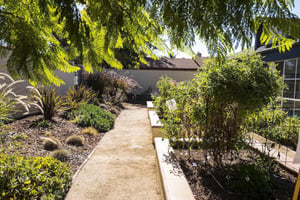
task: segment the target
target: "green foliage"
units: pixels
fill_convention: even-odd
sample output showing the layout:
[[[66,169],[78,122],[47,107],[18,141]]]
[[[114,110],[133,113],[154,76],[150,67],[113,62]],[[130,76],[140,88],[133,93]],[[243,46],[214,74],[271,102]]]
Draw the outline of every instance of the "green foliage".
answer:
[[[76,58],[81,61],[86,71],[91,72],[96,69],[100,72],[105,65],[121,70],[122,64],[127,64],[127,59],[123,55],[124,50],[126,55],[135,59],[129,59],[129,65],[138,66],[139,63],[146,63],[145,54],[155,58],[153,51],[153,46],[163,51],[170,51],[161,38],[163,34],[167,33],[173,46],[180,48],[191,47],[194,43],[196,35],[206,43],[210,53],[224,58],[227,51],[240,44],[243,48],[250,47],[253,36],[262,22],[264,27],[263,42],[267,43],[272,36],[276,39],[278,44],[282,50],[289,49],[293,40],[285,38],[283,32],[295,39],[299,38],[299,18],[290,12],[294,0],[280,1],[254,1],[216,0],[212,2],[206,1],[194,1],[152,0],[148,1],[142,0],[132,1],[128,0],[120,1],[115,0],[105,1],[49,0],[45,1],[37,0],[20,1],[15,0],[1,2],[0,21],[2,29],[0,33],[1,46],[0,51],[1,56],[10,56],[7,64],[9,72],[13,77],[27,79],[36,84],[38,80],[45,84],[54,83],[60,86],[63,82],[53,73],[55,69],[65,72],[73,72],[79,70],[79,67],[72,66],[67,62]]]
[[[75,87],[69,89],[64,99],[65,103],[66,110],[70,110],[75,109],[84,104],[86,104],[90,102],[96,95],[94,91],[93,90],[82,85]]]
[[[56,149],[60,148],[61,144],[59,140],[58,139],[53,137],[48,137],[50,138],[42,138],[44,139],[43,146],[45,150],[52,151]]]
[[[71,185],[72,175],[70,171],[70,167],[67,165],[49,157],[43,158],[39,157],[35,158],[29,158],[12,156],[0,155],[0,199],[63,199]]]
[[[268,107],[259,112],[256,112],[251,115],[249,115],[245,123],[245,126],[248,131],[252,131],[266,138],[283,145],[288,146],[294,149],[296,149],[298,141],[299,130],[300,124],[300,120],[295,117],[288,117],[287,112],[285,112],[280,109],[273,109]]]
[[[86,127],[88,128],[84,128],[81,132],[83,134],[85,134],[95,137],[99,134],[98,133],[97,129],[96,129],[92,127]]]
[[[183,1],[164,0],[166,1],[153,0],[151,4],[154,8],[151,7],[152,11],[168,28],[169,37],[172,43],[178,46],[190,46],[194,41],[197,34],[205,43],[211,55],[225,58],[227,51],[231,51],[239,45],[247,49],[251,47],[253,35],[257,31],[259,26],[263,23],[264,31],[262,41],[267,44],[270,39],[276,38],[275,44],[284,46],[283,50],[291,46],[291,41],[296,41],[289,39],[283,36],[292,36],[292,38],[299,38],[299,17],[289,11],[293,5],[294,0],[280,1],[279,0],[273,1],[237,1],[233,0],[225,1],[221,0],[209,1],[195,1],[191,0]]]
[[[77,146],[83,146],[84,144],[84,137],[76,135],[72,135],[70,136],[66,139],[66,143],[70,145]]]
[[[211,156],[217,165],[222,165],[224,156],[229,152],[236,151],[243,147],[243,130],[241,126],[247,114],[252,112],[265,106],[279,95],[282,89],[282,80],[275,68],[271,68],[264,67],[260,57],[253,52],[244,52],[226,60],[223,64],[210,60],[206,66],[200,71],[192,81],[180,83],[175,86],[169,78],[163,78],[158,84],[159,92],[161,93],[161,97],[156,97],[155,103],[159,110],[162,110],[163,116],[164,131],[167,137],[174,139],[185,138],[189,140],[197,138],[204,139],[199,145],[203,148],[210,151]],[[176,102],[176,108],[168,109],[165,102],[173,98]]]
[[[254,162],[249,162],[251,163],[244,162],[237,164],[232,165],[228,165],[221,169],[218,173],[222,176],[225,181],[225,186],[227,190],[233,193],[238,196],[242,197],[242,199],[272,199],[272,193],[274,189],[274,171],[275,165],[274,161],[270,160],[267,158],[256,158]]]
[[[159,91],[159,96],[155,95],[151,96],[154,100],[154,104],[157,108],[159,116],[163,117],[164,113],[168,112],[167,111],[167,108],[166,101],[170,100],[176,96],[176,94],[173,94],[177,91],[175,89],[176,83],[173,79],[167,76],[162,76],[156,85]]]
[[[261,58],[261,56],[252,51],[246,51],[225,60],[227,61],[223,64],[219,64],[214,61],[216,60],[210,60],[202,71],[197,75],[201,85],[204,89],[205,96],[212,96],[216,102],[236,103],[240,106],[250,110],[251,109],[261,108],[280,95],[282,90],[282,80],[274,65],[270,64],[268,67],[264,67]]]
[[[51,157],[52,157],[62,162],[64,162],[68,160],[69,156],[69,152],[67,150],[63,149],[60,149],[56,150],[51,153]]]
[[[31,126],[33,127],[40,128],[47,128],[51,126],[51,121],[43,119],[39,119],[37,120],[32,122]]]
[[[20,81],[15,81],[8,75],[4,73],[0,73],[0,79],[2,79],[0,86],[0,124],[2,124],[7,121],[11,120],[11,118],[18,110],[20,105],[28,112],[29,112],[28,107],[24,101],[28,98],[26,96],[18,95],[14,92],[14,86],[18,84],[23,82],[25,81],[19,80]]]
[[[91,72],[95,69],[101,71],[101,66],[105,63],[114,68],[121,69],[123,64],[115,58],[115,50],[126,48],[137,56],[137,63],[141,62],[145,63],[144,54],[155,57],[151,50],[150,43],[158,47],[162,46],[162,41],[158,35],[163,32],[156,20],[151,18],[145,8],[146,2],[142,1],[99,1],[52,0],[44,1],[37,0],[21,1],[14,0],[12,1],[6,1],[1,3],[0,19],[1,27],[6,30],[10,30],[9,34],[5,31],[0,31],[0,36],[2,48],[0,53],[9,55],[4,51],[8,49],[12,52],[7,63],[9,72],[14,77],[22,77],[28,79],[36,84],[38,80],[45,84],[54,83],[59,86],[64,82],[56,76],[53,71],[57,69],[64,72],[73,72],[79,70],[79,67],[72,66],[67,62],[75,58],[81,60],[86,71]]]
[[[76,123],[83,127],[87,127],[91,126],[99,130],[100,131],[105,132],[113,128],[115,119],[114,115],[94,105],[90,104],[85,104],[74,110],[68,113],[66,117],[70,119],[75,119]]]
[[[31,97],[32,105],[34,105],[43,113],[44,119],[45,120],[49,120],[51,121],[55,114],[62,108],[64,104],[62,98],[56,94],[55,88],[49,88],[43,87],[39,88],[29,87],[31,91]]]

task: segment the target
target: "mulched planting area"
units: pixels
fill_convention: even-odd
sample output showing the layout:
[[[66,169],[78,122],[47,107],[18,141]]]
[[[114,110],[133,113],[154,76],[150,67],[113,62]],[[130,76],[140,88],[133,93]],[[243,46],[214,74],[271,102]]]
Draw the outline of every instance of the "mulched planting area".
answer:
[[[214,172],[213,168],[209,165],[204,163],[204,156],[203,151],[199,150],[193,150],[191,153],[191,158],[188,158],[187,150],[175,150],[175,155],[189,183],[194,195],[196,200],[238,200],[243,199],[243,196],[236,195],[222,189],[222,181]],[[274,196],[269,198],[272,199],[285,200],[292,199],[294,188],[297,177],[278,166],[277,165],[275,175],[275,185],[273,195]],[[221,186],[218,185],[221,184]]]
[[[43,145],[44,140],[41,138],[49,137],[53,137],[59,139],[62,147],[61,148],[65,149],[69,152],[69,156],[66,162],[71,165],[71,169],[74,174],[80,166],[92,151],[101,139],[105,133],[100,133],[95,137],[86,134],[82,134],[81,131],[83,128],[79,127],[75,124],[63,118],[58,116],[54,117],[50,127],[49,128],[33,127],[32,124],[33,122],[42,118],[42,115],[37,115],[18,120],[6,125],[5,131],[1,129],[0,138],[0,152],[3,152],[8,155],[14,155],[34,157],[39,156],[43,157],[50,156],[52,151],[44,150]],[[66,144],[66,138],[72,135],[80,135],[84,137],[84,146],[80,146],[78,147]]]

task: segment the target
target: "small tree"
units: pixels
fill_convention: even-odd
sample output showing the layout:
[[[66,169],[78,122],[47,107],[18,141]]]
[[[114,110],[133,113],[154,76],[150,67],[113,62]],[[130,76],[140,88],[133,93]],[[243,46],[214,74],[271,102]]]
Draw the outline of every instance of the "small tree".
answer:
[[[206,118],[205,126],[204,143],[206,148],[213,150],[213,158],[218,165],[222,163],[222,159],[225,153],[239,148],[239,142],[242,135],[241,127],[241,123],[245,118],[247,114],[262,108],[279,96],[282,90],[282,81],[278,72],[273,65],[264,66],[260,56],[253,52],[247,51],[240,54],[228,58],[224,64],[220,64],[211,59],[204,69],[197,76],[198,85],[201,87],[206,111],[204,116],[198,116]]]

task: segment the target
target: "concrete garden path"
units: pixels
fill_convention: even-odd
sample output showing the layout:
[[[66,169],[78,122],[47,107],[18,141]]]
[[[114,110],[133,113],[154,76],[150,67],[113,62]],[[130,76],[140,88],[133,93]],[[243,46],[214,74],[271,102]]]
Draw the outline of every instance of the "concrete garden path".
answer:
[[[93,154],[75,178],[68,194],[65,200],[159,200],[163,199],[159,180],[159,176],[156,165],[155,151],[153,147],[150,127],[146,107],[126,104],[126,109],[123,110],[116,121],[114,129],[106,133],[97,146]]]

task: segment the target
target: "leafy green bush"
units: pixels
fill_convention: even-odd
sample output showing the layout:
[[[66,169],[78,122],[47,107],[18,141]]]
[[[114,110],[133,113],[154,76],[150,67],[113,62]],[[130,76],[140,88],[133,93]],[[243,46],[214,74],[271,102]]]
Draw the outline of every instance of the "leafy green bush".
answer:
[[[151,96],[154,100],[154,104],[157,108],[158,112],[158,114],[161,118],[167,112],[168,112],[166,104],[166,100],[167,101],[175,97],[176,89],[175,90],[176,85],[176,81],[175,81],[171,78],[167,76],[162,76],[158,82],[156,84],[159,91],[159,96],[155,95]]]
[[[93,90],[82,85],[78,86],[80,87],[74,87],[69,89],[64,99],[65,103],[66,110],[71,110],[75,109],[84,104],[86,104],[93,99],[96,95],[96,94]]]
[[[94,105],[90,104],[85,104],[74,110],[68,113],[67,113],[66,117],[69,119],[75,119],[75,122],[79,124],[79,125],[83,127],[87,127],[91,126],[101,131],[105,132],[113,128],[115,119],[114,115]]]
[[[31,90],[31,99],[32,103],[31,104],[36,106],[43,114],[45,120],[52,120],[52,119],[57,112],[63,107],[63,102],[61,97],[56,94],[55,88],[49,88],[43,87],[39,88],[29,87]]]
[[[283,145],[291,147],[296,150],[300,125],[300,120],[295,117],[288,117],[287,113],[281,109],[264,108],[262,111],[254,113],[248,116],[245,125],[248,131],[252,131],[262,136],[271,140],[279,143]]]
[[[226,189],[231,192],[238,196],[242,197],[242,199],[250,199],[248,200],[257,199],[271,199],[274,188],[274,161],[268,160],[270,159],[265,160],[258,157],[254,162],[244,162],[237,164],[231,165],[227,165],[220,169],[218,173],[223,177],[222,180],[224,180]]]
[[[43,158],[39,157],[35,158],[28,158],[13,156],[0,155],[0,199],[60,199],[64,198],[70,186],[71,186],[72,174],[68,165],[61,162],[53,159],[49,157]]]

